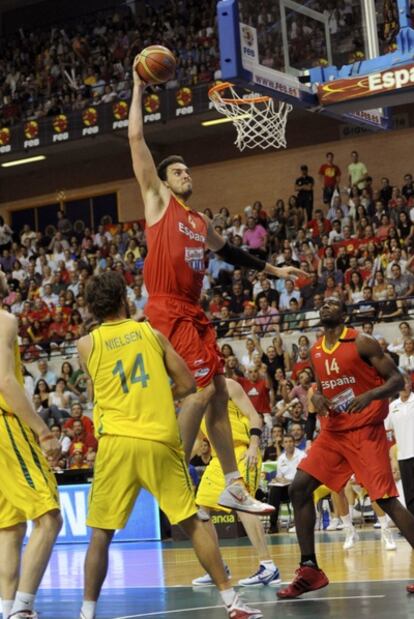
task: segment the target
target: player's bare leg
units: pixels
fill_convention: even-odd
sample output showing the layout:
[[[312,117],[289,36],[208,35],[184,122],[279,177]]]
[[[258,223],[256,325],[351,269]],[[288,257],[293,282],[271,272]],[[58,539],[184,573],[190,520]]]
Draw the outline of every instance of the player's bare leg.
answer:
[[[102,586],[107,574],[109,554],[109,548],[114,534],[114,530],[109,530],[92,528],[92,534],[85,559],[84,574],[84,590],[83,603],[81,611],[81,619],[93,619],[95,615],[96,604],[99,597]]]
[[[212,381],[208,386],[186,397],[182,402],[180,412],[178,416],[178,422],[183,443],[184,450],[187,463],[189,462],[195,441],[199,432],[201,422],[208,405],[212,398],[215,391],[215,383]],[[232,450],[234,455],[234,448]]]
[[[195,552],[202,566],[210,575],[213,581],[219,590],[229,616],[238,616],[235,611],[240,611],[246,619],[260,619],[263,615],[259,610],[250,608],[242,602],[233,588],[225,569],[217,541],[217,536],[213,537],[208,531],[208,523],[202,521],[195,515],[179,523],[190,538]]]
[[[296,531],[301,553],[300,566],[292,583],[285,588],[279,590],[277,594],[281,599],[294,598],[308,591],[316,590],[326,586],[329,582],[325,574],[318,567],[315,552],[315,545],[314,530],[316,515],[313,500],[313,492],[320,486],[321,482],[302,470],[298,470],[290,487],[289,492],[294,511]]]
[[[59,510],[52,510],[35,520],[33,529],[23,555],[21,567],[21,571],[14,603],[12,609],[12,614],[21,611],[28,611],[32,610],[35,596],[49,561],[55,541],[62,525],[62,518]]]
[[[21,554],[23,541],[26,530],[26,523],[21,523],[11,527],[0,529],[0,546],[3,557],[8,559],[0,562],[0,596],[2,600],[3,610],[3,617],[7,618],[10,614],[17,589],[20,570]]]

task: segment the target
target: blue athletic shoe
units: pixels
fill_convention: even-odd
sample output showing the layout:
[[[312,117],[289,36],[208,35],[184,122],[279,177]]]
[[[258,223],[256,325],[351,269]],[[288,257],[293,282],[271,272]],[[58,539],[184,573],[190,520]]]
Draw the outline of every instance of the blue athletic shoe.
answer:
[[[247,578],[239,580],[238,584],[245,587],[254,586],[264,585],[275,586],[280,584],[281,582],[280,574],[278,568],[273,569],[269,569],[264,566],[261,563],[257,572],[251,576]]]

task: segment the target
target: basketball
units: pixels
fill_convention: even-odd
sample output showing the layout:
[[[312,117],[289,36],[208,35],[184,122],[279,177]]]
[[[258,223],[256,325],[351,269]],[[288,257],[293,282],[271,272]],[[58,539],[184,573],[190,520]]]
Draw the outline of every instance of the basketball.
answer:
[[[174,77],[176,68],[176,60],[174,54],[166,47],[159,45],[154,45],[145,48],[140,53],[135,68],[141,80],[148,84],[161,84],[170,80]]]

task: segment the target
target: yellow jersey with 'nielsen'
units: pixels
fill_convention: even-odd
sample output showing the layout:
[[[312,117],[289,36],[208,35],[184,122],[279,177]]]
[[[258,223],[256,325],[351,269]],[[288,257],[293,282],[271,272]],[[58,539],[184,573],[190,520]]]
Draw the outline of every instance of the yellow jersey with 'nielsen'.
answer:
[[[133,437],[165,443],[173,447],[179,447],[181,443],[169,379],[164,363],[164,352],[158,339],[149,323],[137,323],[129,318],[117,321],[104,323],[92,332],[93,347],[87,362],[88,371],[93,381],[94,389],[94,422],[98,438],[104,434]]]
[[[244,415],[238,406],[229,398],[228,405],[228,412],[233,438],[233,443],[235,447],[242,446],[248,447],[250,443],[250,427],[248,418]],[[205,436],[208,436],[205,420],[203,417],[200,429]],[[215,457],[216,453],[212,447],[212,453]]]
[[[18,382],[21,386],[24,386],[24,379],[22,371],[22,367],[19,348],[18,344],[16,339],[14,346],[14,353],[15,375]],[[0,394],[0,413],[5,412],[11,413],[13,412],[11,408],[4,398],[2,394]]]

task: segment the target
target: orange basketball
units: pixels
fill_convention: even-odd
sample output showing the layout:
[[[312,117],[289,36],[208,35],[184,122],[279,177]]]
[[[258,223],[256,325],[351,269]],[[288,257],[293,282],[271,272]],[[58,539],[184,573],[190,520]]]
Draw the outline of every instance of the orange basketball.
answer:
[[[159,84],[164,83],[170,80],[174,77],[176,68],[176,59],[172,52],[166,47],[159,45],[155,45],[144,48],[139,55],[135,68],[141,80],[149,84]]]

